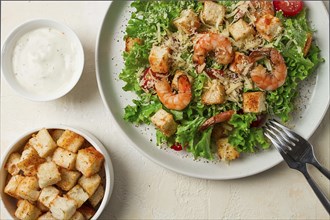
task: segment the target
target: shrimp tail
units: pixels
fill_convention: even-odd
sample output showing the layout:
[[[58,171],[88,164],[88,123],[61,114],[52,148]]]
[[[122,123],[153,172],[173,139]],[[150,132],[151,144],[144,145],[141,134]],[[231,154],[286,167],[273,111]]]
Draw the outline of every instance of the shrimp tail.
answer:
[[[235,112],[234,110],[230,110],[228,111],[222,112],[208,119],[200,126],[199,131],[203,131],[209,127],[214,125],[218,123],[224,122],[230,120],[232,116]]]

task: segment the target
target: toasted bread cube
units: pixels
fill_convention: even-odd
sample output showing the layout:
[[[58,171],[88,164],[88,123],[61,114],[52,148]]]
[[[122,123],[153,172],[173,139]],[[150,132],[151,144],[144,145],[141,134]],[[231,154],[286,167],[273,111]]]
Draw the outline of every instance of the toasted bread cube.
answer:
[[[59,147],[55,150],[52,159],[58,166],[65,168],[69,170],[74,170],[77,156],[77,154]]]
[[[60,138],[64,131],[63,129],[51,129],[53,130],[49,130],[49,132],[54,141],[57,142],[58,139]]]
[[[104,160],[104,156],[92,146],[85,148],[78,151],[78,153],[76,163],[76,169],[81,172],[84,176],[89,177],[99,172],[100,169],[103,164]]]
[[[31,141],[32,141],[31,144],[38,153],[40,157],[45,158],[52,154],[57,147],[56,143],[55,142],[49,133],[47,129],[43,128],[33,137]]]
[[[233,24],[229,26],[229,31],[231,35],[232,35],[236,42],[237,41],[238,41],[254,34],[254,29],[242,19],[239,20]]]
[[[228,139],[229,138],[222,138],[218,140],[216,144],[217,144],[218,149],[217,153],[220,159],[226,160],[229,161],[239,158],[239,153],[233,146],[229,144]]]
[[[49,210],[49,208],[42,204],[42,203],[38,201],[36,203],[36,207],[40,210],[42,211],[40,212],[48,212]]]
[[[82,174],[78,171],[71,171],[64,168],[61,168],[60,171],[61,176],[61,180],[55,184],[64,191],[69,191],[71,188],[75,186],[78,180],[81,175]]]
[[[141,45],[142,44],[142,40],[138,38],[135,38],[127,37],[125,41],[126,42],[125,46],[125,50],[126,52],[130,52],[135,44],[137,44]]]
[[[89,196],[80,185],[76,185],[66,194],[66,198],[67,197],[75,201],[76,207],[77,208],[81,207],[81,206],[89,197]]]
[[[37,201],[38,198],[40,194],[39,188],[38,181],[37,177],[33,176],[32,177],[28,176],[26,178],[25,176],[19,184],[16,191],[17,195],[23,199],[27,200],[31,202]]]
[[[149,59],[150,67],[153,72],[160,73],[167,73],[169,70],[169,64],[170,50],[168,47],[164,46],[153,46],[150,52]]]
[[[29,147],[23,151],[19,162],[17,163],[17,167],[21,170],[22,170],[25,176],[34,176],[36,175],[38,166],[45,161],[45,159],[40,157],[36,150],[33,147]]]
[[[211,25],[222,24],[223,21],[225,16],[226,9],[224,6],[214,2],[210,1],[206,1],[205,0],[203,9],[201,13],[201,19],[207,24]]]
[[[282,26],[280,19],[270,14],[265,14],[267,15],[263,15],[260,19],[257,20],[256,25],[257,32],[265,39],[270,42],[277,36],[280,34],[283,29]]]
[[[161,109],[157,111],[151,118],[152,123],[166,136],[169,137],[173,135],[176,131],[177,129],[177,124],[174,120],[173,115],[169,113],[162,109]]]
[[[234,72],[238,74],[244,73],[245,72],[247,73],[250,68],[251,68],[253,64],[248,56],[244,54],[239,52],[235,52],[235,56],[233,61],[230,65],[229,67],[230,71]]]
[[[8,172],[9,173],[13,176],[18,174],[20,170],[17,166],[17,164],[20,160],[21,155],[18,153],[12,153],[8,158],[6,164],[5,163],[5,168]]]
[[[187,34],[190,34],[195,32],[200,26],[201,25],[199,19],[197,15],[194,11],[190,9],[186,9],[181,12],[180,17],[174,20],[173,23],[177,28],[178,30],[182,31]]]
[[[85,220],[85,218],[83,214],[78,211],[77,210],[73,216],[72,216],[70,220]]]
[[[61,136],[57,141],[57,145],[62,148],[70,151],[76,153],[80,148],[83,144],[85,140],[83,137],[78,134],[74,132],[69,130],[65,130],[63,134]]]
[[[83,176],[78,180],[78,184],[91,196],[93,195],[100,184],[101,182],[101,177],[97,174],[94,175],[90,177]]]
[[[74,200],[72,200],[66,197],[62,197],[58,196],[51,202],[50,206],[50,210],[53,216],[57,219],[69,219],[73,216],[76,211],[76,208]]]
[[[246,113],[250,112],[254,113],[258,113],[266,111],[266,106],[265,93],[263,92],[246,92],[244,93],[243,94],[243,111]]]
[[[38,167],[38,170],[37,175],[40,188],[42,188],[55,184],[61,180],[61,175],[56,164],[52,161],[48,162],[46,162],[42,164]]]
[[[17,193],[17,188],[22,180],[24,179],[24,176],[18,175],[14,176],[12,176],[5,187],[4,190],[5,193],[17,199],[20,199],[20,197]]]
[[[95,208],[100,202],[103,199],[104,195],[105,192],[103,187],[101,183],[95,192],[89,199],[90,204]]]
[[[76,211],[79,211],[85,218],[86,219],[91,219],[94,215],[96,213],[95,209],[94,209],[91,207],[84,204],[85,205],[83,205]]]
[[[41,211],[35,206],[26,200],[19,200],[17,204],[17,208],[18,207],[15,212],[15,216],[19,219],[26,220],[34,220],[36,219],[41,215]]]
[[[202,95],[202,100],[203,104],[207,105],[220,104],[224,103],[226,99],[226,95],[224,86],[221,84],[220,80],[212,79],[214,80],[209,81],[207,86],[204,89]]]
[[[38,199],[38,201],[48,208],[50,208],[50,205],[52,201],[60,195],[60,191],[56,188],[53,186],[49,186],[42,189],[40,195]]]
[[[52,214],[50,213],[52,212],[47,211],[49,212],[47,212],[39,217],[38,220],[56,220],[56,218],[54,218]]]

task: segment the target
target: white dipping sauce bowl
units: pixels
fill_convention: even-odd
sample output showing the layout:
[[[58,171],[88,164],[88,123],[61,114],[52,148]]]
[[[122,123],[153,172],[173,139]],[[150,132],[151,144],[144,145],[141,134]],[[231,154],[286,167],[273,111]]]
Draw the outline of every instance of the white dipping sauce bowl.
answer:
[[[80,78],[82,74],[84,65],[84,53],[82,45],[79,39],[75,33],[67,26],[63,24],[51,20],[41,19],[29,21],[19,26],[12,31],[7,38],[3,45],[2,52],[2,73],[4,77],[13,90],[23,97],[33,101],[48,101],[57,99],[63,96],[69,92],[76,85]],[[26,89],[26,87],[22,86],[22,82],[19,82],[15,76],[13,69],[13,60],[14,50],[18,41],[26,34],[41,28],[48,28],[53,29],[60,32],[64,34],[67,39],[76,49],[75,70],[70,77],[66,80],[64,80],[64,83],[57,87],[46,92],[42,93],[37,93],[33,91]]]
[[[103,183],[104,189],[104,196],[96,211],[95,215],[90,219],[96,220],[99,218],[102,212],[105,208],[109,201],[113,190],[114,182],[114,173],[112,163],[109,155],[106,149],[103,145],[98,139],[88,132],[82,129],[75,128],[63,125],[56,125],[52,126],[47,126],[39,128],[34,129],[27,132],[21,136],[10,145],[1,156],[0,178],[0,182],[1,208],[2,214],[5,219],[17,219],[14,214],[17,208],[16,204],[18,200],[4,193],[4,189],[6,185],[7,181],[7,175],[11,175],[5,169],[5,164],[11,153],[20,151],[24,148],[24,144],[31,138],[32,134],[36,133],[43,128],[50,129],[60,129],[64,130],[68,129],[82,136],[87,141],[97,150],[103,154],[104,158],[104,166],[105,178]]]

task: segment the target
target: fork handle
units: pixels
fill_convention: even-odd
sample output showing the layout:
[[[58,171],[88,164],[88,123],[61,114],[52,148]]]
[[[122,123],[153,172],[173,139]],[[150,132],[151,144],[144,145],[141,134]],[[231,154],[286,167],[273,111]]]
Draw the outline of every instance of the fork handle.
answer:
[[[300,167],[299,171],[304,175],[309,184],[313,190],[314,192],[317,196],[322,204],[325,208],[327,211],[329,215],[330,213],[330,202],[324,194],[319,188],[317,184],[315,182],[311,177],[308,172],[305,164],[304,166]]]
[[[314,158],[311,162],[312,165],[314,166],[324,175],[330,180],[330,171],[325,168],[315,159]]]

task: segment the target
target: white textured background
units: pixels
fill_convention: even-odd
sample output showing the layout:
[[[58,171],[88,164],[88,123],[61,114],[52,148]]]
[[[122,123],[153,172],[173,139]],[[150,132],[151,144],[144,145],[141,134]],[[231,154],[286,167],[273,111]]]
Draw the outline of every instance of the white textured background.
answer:
[[[116,130],[102,102],[97,87],[94,61],[96,37],[104,15],[109,6],[109,2],[13,2],[1,1],[1,46],[9,33],[18,25],[28,20],[36,18],[48,18],[65,23],[75,31],[82,42],[85,53],[85,66],[83,75],[76,87],[67,95],[59,100],[48,102],[32,102],[18,97],[1,77],[1,152],[20,135],[31,128],[43,126],[50,124],[63,124],[83,128],[93,133],[107,147],[113,162],[115,174],[115,184],[113,193],[108,206],[102,216],[103,219],[238,219],[330,219],[328,215],[301,174],[288,168],[286,164],[282,163],[271,169],[255,176],[236,180],[222,181],[213,181],[197,179],[183,176],[167,170],[155,164],[143,157],[131,146],[126,143],[123,134]],[[317,158],[329,169],[330,165],[329,136],[329,110],[322,123],[310,140],[314,144]],[[313,175],[329,197],[330,195],[330,186],[328,181],[314,169],[310,169]]]

